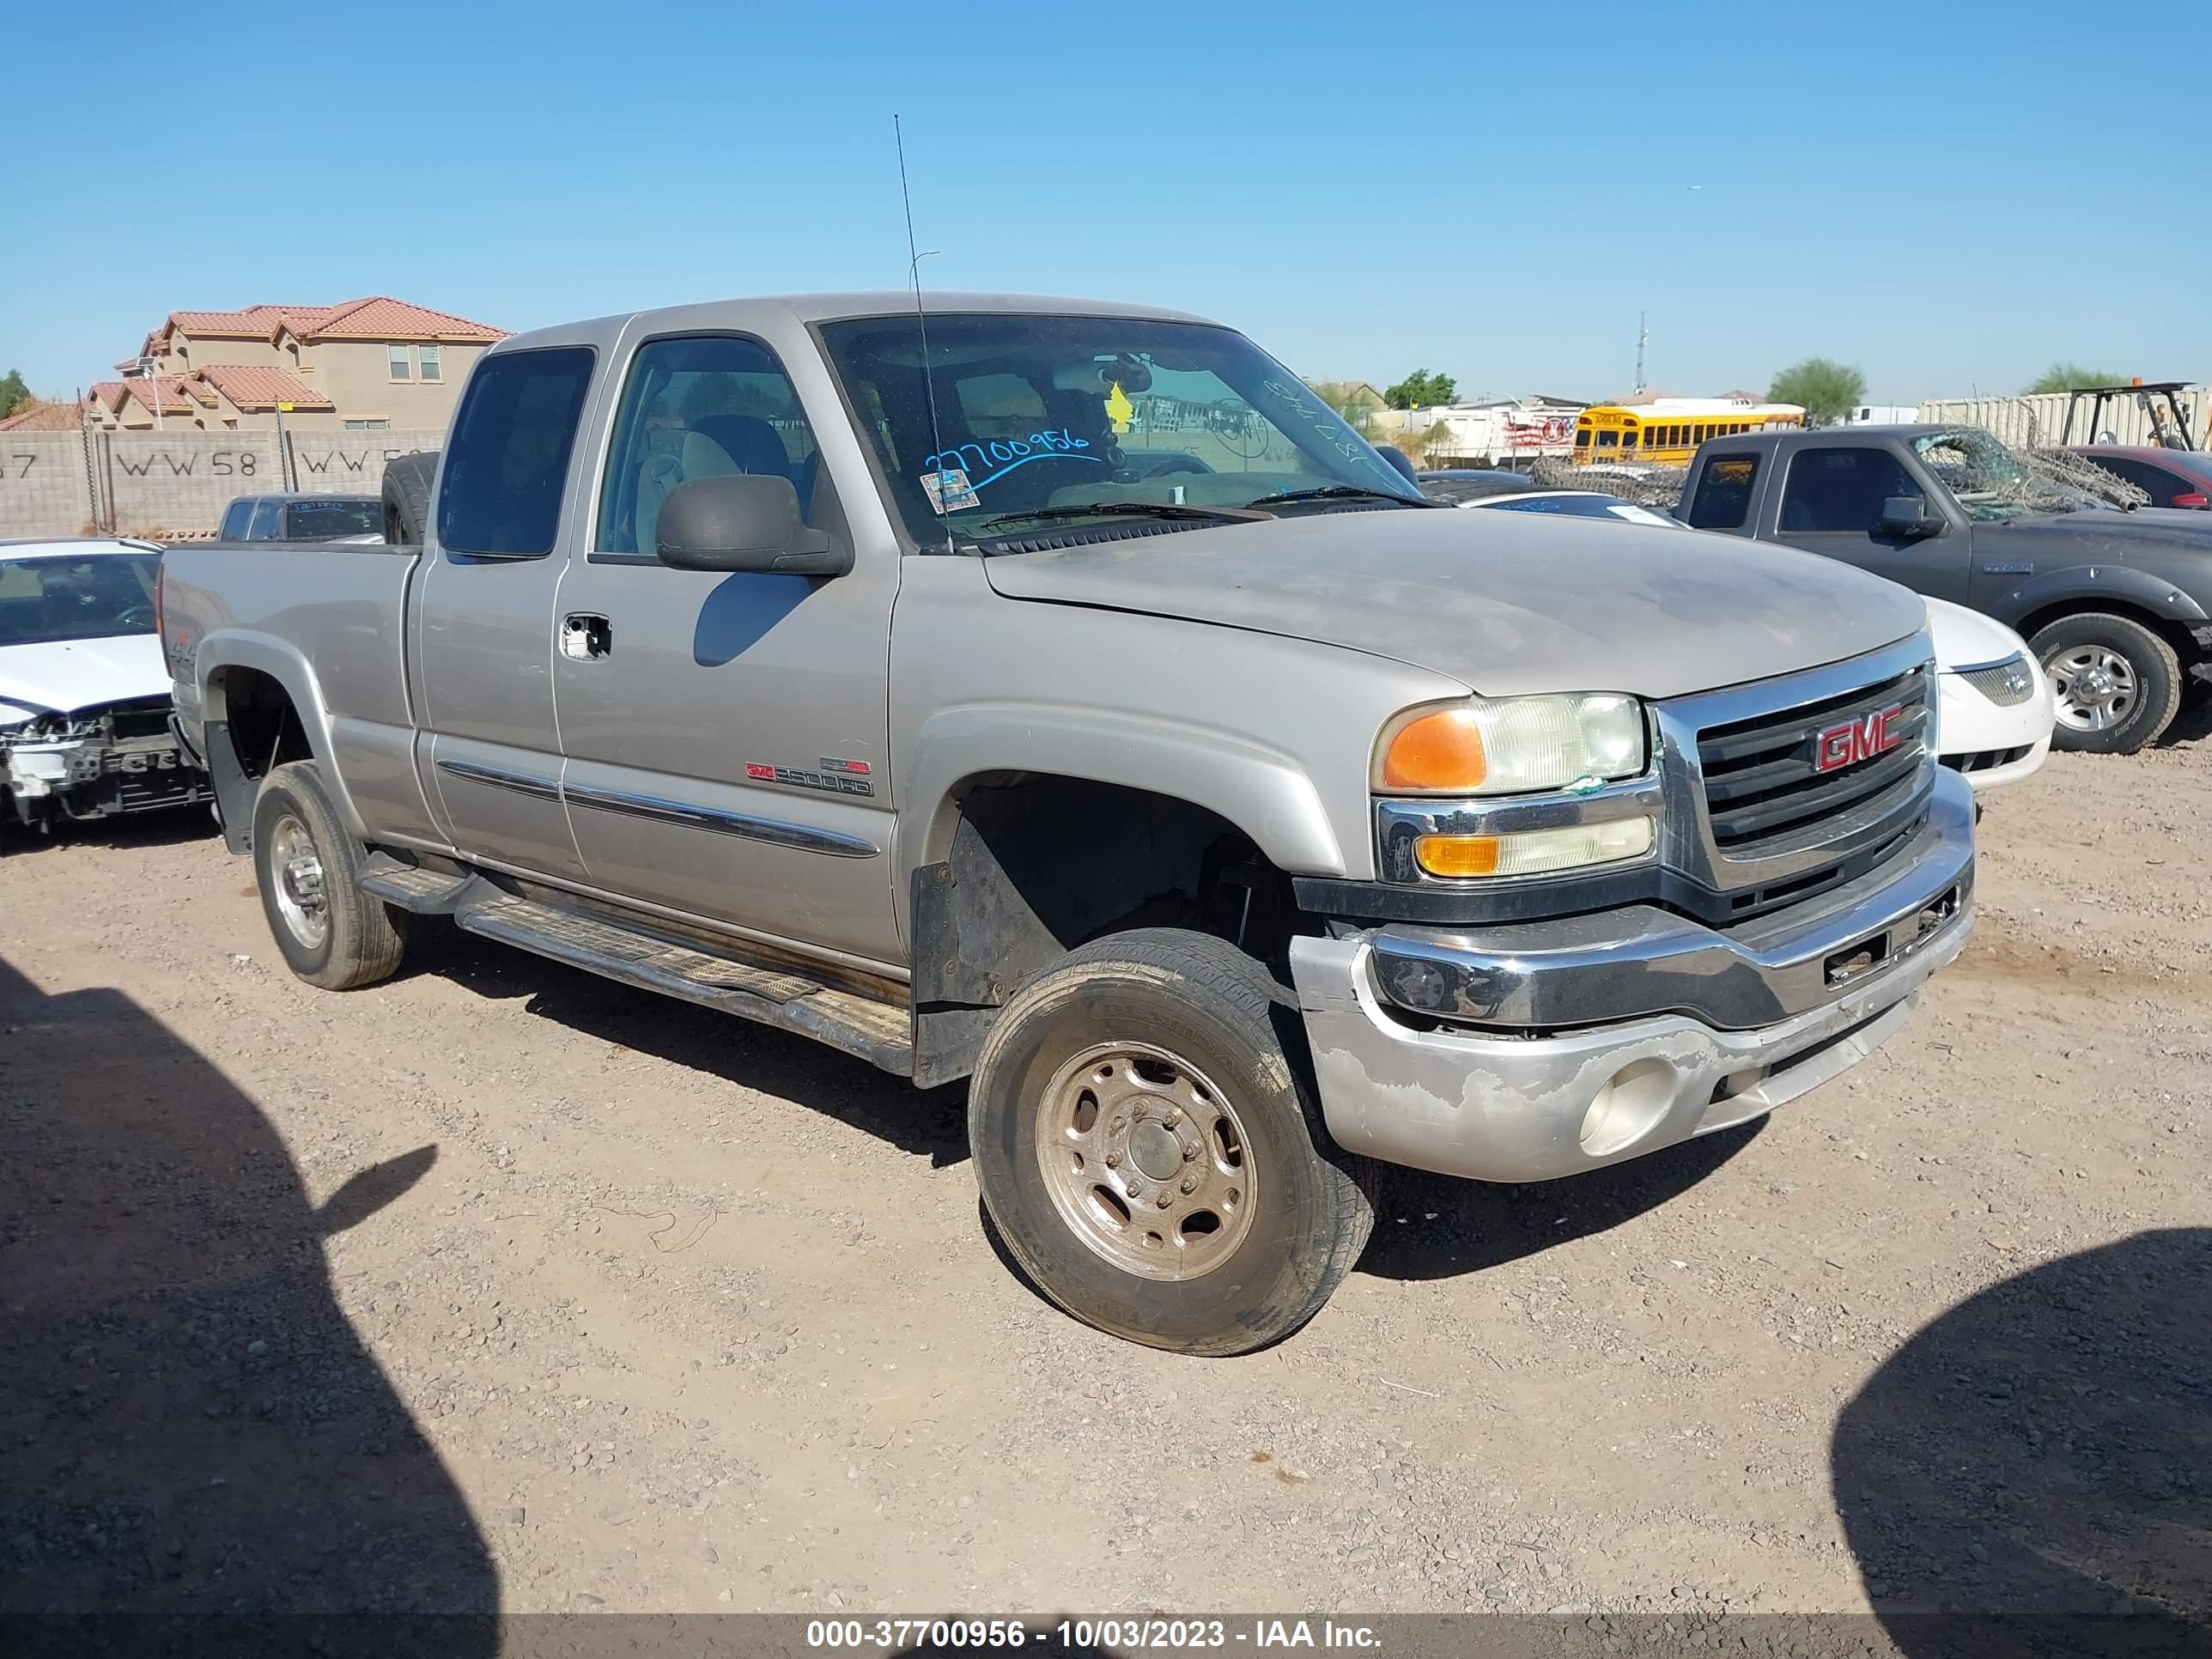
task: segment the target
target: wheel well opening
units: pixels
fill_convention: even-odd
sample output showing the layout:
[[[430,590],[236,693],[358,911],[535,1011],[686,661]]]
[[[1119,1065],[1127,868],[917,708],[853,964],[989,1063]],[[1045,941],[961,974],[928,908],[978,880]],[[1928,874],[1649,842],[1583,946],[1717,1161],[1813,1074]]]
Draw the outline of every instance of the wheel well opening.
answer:
[[[241,776],[257,781],[277,766],[292,761],[313,759],[313,749],[289,693],[274,676],[251,668],[232,667],[222,670],[220,679],[228,735]]]
[[[1313,925],[1298,909],[1290,882],[1242,829],[1217,812],[1172,796],[1081,779],[1036,774],[995,774],[963,783],[944,858],[915,873],[912,951],[918,1034],[917,1075],[936,1082],[963,1075],[990,1014],[1026,981],[1072,948],[1102,936],[1142,927],[1182,927],[1216,935],[1285,975],[1290,938]]]
[[[2050,603],[2021,620],[2014,630],[2032,644],[2038,632],[2067,617],[2078,615],[2105,614],[2121,617],[2145,626],[2171,645],[2185,666],[2203,659],[2206,654],[2191,626],[2123,599],[2098,599],[2094,602],[2079,599]]]

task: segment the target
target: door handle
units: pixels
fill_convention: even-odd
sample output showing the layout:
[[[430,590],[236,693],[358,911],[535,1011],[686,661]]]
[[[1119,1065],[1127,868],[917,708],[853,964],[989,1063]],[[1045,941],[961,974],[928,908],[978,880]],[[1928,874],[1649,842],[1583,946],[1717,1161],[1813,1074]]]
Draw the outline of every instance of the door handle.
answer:
[[[572,660],[586,661],[602,659],[611,653],[611,624],[606,617],[592,613],[570,613],[563,618],[559,643],[562,655]]]

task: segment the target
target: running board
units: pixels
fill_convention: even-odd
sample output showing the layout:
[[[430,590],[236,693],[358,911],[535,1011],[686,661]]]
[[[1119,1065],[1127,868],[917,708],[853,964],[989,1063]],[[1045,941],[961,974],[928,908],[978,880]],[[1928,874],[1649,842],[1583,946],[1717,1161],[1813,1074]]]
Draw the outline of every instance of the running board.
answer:
[[[681,945],[599,919],[505,893],[488,884],[477,884],[451,914],[461,928],[617,981],[809,1036],[900,1076],[912,1073],[911,1015],[907,1007],[871,999],[798,972],[765,967]]]
[[[378,853],[360,881],[362,891],[415,915],[450,915],[460,928],[617,981],[809,1036],[898,1075],[911,1076],[914,1067],[911,1017],[908,1007],[870,998],[785,965],[770,967],[672,942],[611,921],[516,896],[472,873],[442,872],[406,866]]]
[[[475,879],[471,873],[446,872],[402,864],[385,853],[372,853],[359,884],[362,891],[387,903],[416,915],[451,915],[457,910]]]

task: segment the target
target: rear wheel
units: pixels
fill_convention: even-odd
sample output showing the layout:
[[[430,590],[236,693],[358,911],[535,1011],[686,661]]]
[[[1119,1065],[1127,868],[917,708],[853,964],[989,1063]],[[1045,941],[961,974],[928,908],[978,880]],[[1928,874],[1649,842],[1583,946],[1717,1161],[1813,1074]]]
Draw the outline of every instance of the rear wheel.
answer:
[[[1010,1253],[1048,1297],[1077,1317],[1128,1340],[1194,1354],[1228,1355],[1265,1346],[1310,1320],[1357,1260],[1374,1222],[1361,1164],[1328,1141],[1297,1056],[1297,1010],[1262,967],[1219,939],[1180,930],[1149,929],[1110,937],[1078,949],[1014,996],[991,1031],[970,1086],[969,1133],[984,1202]]]
[[[2130,617],[2092,611],[2063,617],[2037,632],[2031,644],[2051,680],[2056,708],[2053,747],[2089,752],[2133,754],[2163,733],[2179,708],[2182,688],[2181,667],[2173,647],[2149,628]]]
[[[345,831],[311,761],[276,767],[261,782],[253,815],[253,860],[263,906],[276,943],[295,975],[309,983],[331,989],[352,988],[384,980],[398,969],[404,951],[405,915],[363,893],[359,886],[366,850]]]

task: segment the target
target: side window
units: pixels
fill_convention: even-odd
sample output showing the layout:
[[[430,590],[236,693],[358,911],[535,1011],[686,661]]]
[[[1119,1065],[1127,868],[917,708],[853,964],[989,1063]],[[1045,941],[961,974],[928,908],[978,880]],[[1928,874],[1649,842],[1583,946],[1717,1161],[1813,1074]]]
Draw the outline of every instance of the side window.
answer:
[[[444,454],[437,516],[438,539],[449,552],[490,556],[543,557],[554,547],[568,463],[592,369],[594,352],[587,346],[569,346],[489,354],[481,360],[464,393]]]
[[[1891,497],[1923,493],[1899,459],[1888,450],[1870,448],[1815,448],[1801,451],[1790,465],[1781,507],[1780,527],[1784,532],[1878,533],[1885,502]]]
[[[1741,529],[1747,518],[1760,458],[1754,454],[1709,456],[1702,470],[1688,510],[1687,521],[1692,528],[1719,530]]]
[[[803,515],[811,522],[820,458],[796,391],[773,351],[757,340],[735,336],[697,336],[653,340],[639,348],[628,370],[601,486],[593,555],[653,562],[659,514],[670,492],[683,483],[706,477],[743,474],[781,477],[793,483]]]
[[[255,506],[250,524],[245,533],[248,539],[276,539],[280,538],[283,502],[264,500]]]
[[[218,532],[219,538],[225,540],[238,540],[246,538],[252,513],[252,502],[242,499],[230,504],[226,511]]]

